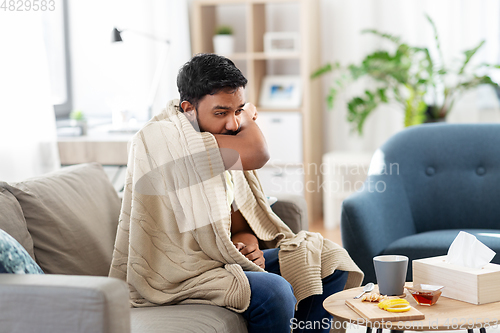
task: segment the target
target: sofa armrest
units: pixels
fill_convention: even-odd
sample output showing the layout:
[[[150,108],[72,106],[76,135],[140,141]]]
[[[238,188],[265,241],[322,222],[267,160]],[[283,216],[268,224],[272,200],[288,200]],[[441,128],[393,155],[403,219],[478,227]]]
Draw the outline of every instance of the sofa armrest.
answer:
[[[0,319],[2,331],[24,333],[90,332],[103,333],[117,333],[130,332],[130,311],[128,286],[125,282],[114,278],[90,276],[50,275],[30,275],[0,274]]]
[[[342,204],[341,227],[342,243],[352,258],[365,274],[365,282],[375,282],[375,277],[372,259],[375,256],[380,255],[389,244],[398,239],[416,233],[408,199],[403,185],[398,177],[389,175],[384,177],[376,176],[369,176],[365,182],[364,189],[348,197]],[[373,184],[379,184],[378,188]]]
[[[275,195],[279,199],[273,206],[272,204],[272,209],[276,215],[278,215],[290,228],[295,234],[302,230],[308,230],[308,222],[307,205],[304,197],[296,195],[285,194]]]

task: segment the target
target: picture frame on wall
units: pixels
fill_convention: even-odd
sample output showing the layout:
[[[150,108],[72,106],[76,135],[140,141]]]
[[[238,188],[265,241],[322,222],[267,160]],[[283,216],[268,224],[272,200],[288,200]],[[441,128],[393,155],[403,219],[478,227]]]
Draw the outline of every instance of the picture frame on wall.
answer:
[[[266,32],[264,35],[264,52],[267,53],[290,53],[299,52],[299,34],[295,32]]]
[[[268,76],[264,77],[261,87],[259,102],[259,106],[269,108],[300,108],[302,101],[302,85],[300,76],[286,75],[280,76]]]

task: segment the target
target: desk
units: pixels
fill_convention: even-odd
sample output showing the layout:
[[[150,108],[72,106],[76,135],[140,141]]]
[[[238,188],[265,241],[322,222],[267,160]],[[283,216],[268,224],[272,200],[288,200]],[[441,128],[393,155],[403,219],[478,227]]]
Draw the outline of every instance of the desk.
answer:
[[[61,165],[70,165],[83,163],[96,162],[102,164],[104,169],[115,189],[121,195],[125,180],[126,167],[128,159],[128,143],[134,133],[109,133],[110,126],[97,126],[88,130],[88,134],[83,136],[58,136],[58,146]]]
[[[406,298],[410,303],[414,307],[425,315],[425,319],[420,321],[407,321],[376,323],[378,322],[367,322],[345,304],[345,299],[351,299],[362,291],[362,287],[347,290],[331,295],[324,301],[323,305],[326,310],[334,316],[334,319],[344,323],[356,325],[366,326],[368,333],[374,328],[381,329],[421,331],[452,330],[467,330],[471,333],[474,328],[480,328],[481,333],[485,333],[485,328],[497,326],[500,320],[500,302],[476,305],[444,297],[441,297],[435,305],[431,306],[418,306],[412,296],[408,292]],[[375,288],[374,292],[378,292],[378,288]]]
[[[62,165],[68,165],[92,162],[97,162],[103,165],[126,165],[128,158],[127,144],[135,132],[119,133],[110,133],[109,130],[113,128],[111,124],[96,126],[89,128],[87,135],[81,136],[58,136],[58,144],[60,159]]]
[[[127,143],[130,138],[128,135],[111,135],[99,137],[92,136],[70,137],[58,137],[58,144],[60,159],[62,165],[67,165],[92,162],[97,162],[106,165],[127,165]]]

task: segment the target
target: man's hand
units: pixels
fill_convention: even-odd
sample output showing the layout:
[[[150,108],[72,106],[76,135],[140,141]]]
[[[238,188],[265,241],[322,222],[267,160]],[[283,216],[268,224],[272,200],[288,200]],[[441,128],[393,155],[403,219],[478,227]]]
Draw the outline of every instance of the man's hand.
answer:
[[[253,262],[257,265],[263,269],[265,269],[265,259],[263,255],[263,252],[259,249],[258,244],[252,244],[246,245],[240,242],[239,242],[235,244],[235,245],[238,250],[249,260]]]
[[[245,113],[247,113],[251,118],[251,119],[255,121],[257,119],[258,115],[258,113],[256,107],[251,103],[246,103],[244,106]]]
[[[245,244],[241,242],[238,242],[234,244],[237,250],[240,251],[246,246]]]
[[[255,235],[245,219],[239,210],[232,212],[231,217],[231,239],[237,250],[245,256],[249,260],[253,262],[261,268],[265,269],[265,259],[262,252],[259,248],[258,243],[258,239]]]
[[[241,122],[239,130],[236,135],[214,134],[216,140],[221,151],[222,158],[226,169],[231,169],[235,164],[235,152],[240,158],[241,168],[244,170],[254,170],[263,167],[268,161],[270,157],[265,139],[260,129],[255,122],[258,116],[258,112],[254,105],[250,103],[246,103],[241,114]],[[232,149],[227,157],[222,148]]]
[[[243,108],[243,112],[241,114],[241,123],[240,130],[246,127],[251,123],[254,123],[258,116],[258,113],[256,107],[251,103],[246,103]]]

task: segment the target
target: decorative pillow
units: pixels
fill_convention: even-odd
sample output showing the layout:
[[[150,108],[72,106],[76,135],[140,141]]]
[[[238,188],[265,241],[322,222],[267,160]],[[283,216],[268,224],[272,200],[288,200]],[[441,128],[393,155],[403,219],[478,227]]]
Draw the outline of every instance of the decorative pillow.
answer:
[[[8,190],[15,195],[23,211],[27,226],[33,240],[35,257],[37,262],[46,274],[94,275],[107,276],[111,262],[120,211],[121,202],[107,175],[99,164],[91,163],[66,167],[54,172],[18,183],[9,184]]]
[[[0,229],[3,230],[20,243],[32,258],[35,259],[33,245],[33,241],[28,231],[26,222],[21,207],[16,198],[16,197],[4,187],[9,184],[0,181]]]
[[[44,273],[19,242],[17,242],[14,238],[4,231],[0,229],[0,273],[29,274],[44,274]]]

